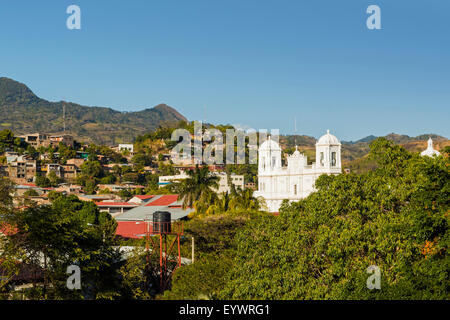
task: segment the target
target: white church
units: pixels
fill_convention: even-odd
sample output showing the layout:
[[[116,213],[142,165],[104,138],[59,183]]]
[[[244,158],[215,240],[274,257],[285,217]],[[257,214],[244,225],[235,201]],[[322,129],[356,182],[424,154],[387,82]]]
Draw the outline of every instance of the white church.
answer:
[[[421,153],[422,156],[427,156],[431,157],[438,156],[441,154],[438,151],[433,148],[433,142],[431,138],[432,137],[430,137],[427,143],[427,149],[422,152]]]
[[[269,137],[265,142],[261,144],[258,150],[258,189],[254,194],[255,197],[260,197],[264,198],[269,212],[278,212],[281,204],[284,199],[291,201],[297,201],[308,196],[314,190],[314,184],[317,178],[323,174],[339,174],[342,172],[341,163],[341,144],[339,140],[327,130],[327,133],[320,138],[316,144],[316,162],[311,165],[307,165],[307,157],[296,149],[294,153],[287,158],[287,167],[282,167],[281,154],[281,149],[278,143],[274,141]]]

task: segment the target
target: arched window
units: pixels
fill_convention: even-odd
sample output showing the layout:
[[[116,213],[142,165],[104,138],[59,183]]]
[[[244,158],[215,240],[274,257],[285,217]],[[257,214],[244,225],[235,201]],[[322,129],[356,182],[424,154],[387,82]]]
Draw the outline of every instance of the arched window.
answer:
[[[331,162],[331,166],[336,166],[336,152],[332,152]]]
[[[324,166],[324,152],[320,152],[320,165],[323,166]]]
[[[272,158],[272,168],[275,168],[276,162],[276,158],[274,155]]]

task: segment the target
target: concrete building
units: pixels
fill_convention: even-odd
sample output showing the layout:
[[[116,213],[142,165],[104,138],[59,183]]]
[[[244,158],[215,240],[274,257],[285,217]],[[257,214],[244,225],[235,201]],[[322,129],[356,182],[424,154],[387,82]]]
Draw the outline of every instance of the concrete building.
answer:
[[[48,137],[51,146],[58,146],[60,142],[67,146],[72,147],[74,146],[74,140],[72,136],[67,134],[63,134],[59,135],[52,135]]]
[[[25,156],[19,156],[13,161],[9,163],[8,168],[8,175],[11,180],[17,184],[34,182],[37,172],[40,172],[40,168],[39,163],[35,160],[31,159],[31,157],[23,155]]]
[[[80,171],[76,165],[72,164],[67,164],[63,165],[57,164],[48,164],[45,171],[47,176],[52,172],[54,172],[58,177],[67,181],[71,181],[76,179],[77,176]]]
[[[219,182],[218,180],[219,187],[215,190],[217,193],[230,192],[230,187],[229,183],[233,184],[236,188],[244,189],[244,175],[239,175],[231,174],[228,178],[228,175],[224,172],[212,172],[209,174],[215,175],[219,177]],[[179,175],[165,176],[160,176],[158,184],[160,188],[168,185],[174,182],[183,180],[189,177],[185,171],[182,171]],[[227,180],[230,179],[230,181]]]
[[[19,137],[21,140],[26,142],[35,148],[42,147],[40,146],[47,147],[50,145],[49,135],[44,133],[34,133],[32,134],[28,134],[20,136]]]
[[[44,147],[55,146],[59,145],[60,142],[68,146],[74,147],[74,140],[72,136],[67,134],[57,135],[51,135],[44,133],[34,133],[32,134],[28,134],[19,136],[20,139],[26,142],[35,148]]]
[[[134,148],[133,144],[119,144],[117,149],[118,149],[119,153],[120,152],[124,150],[128,150],[132,155],[134,152]]]

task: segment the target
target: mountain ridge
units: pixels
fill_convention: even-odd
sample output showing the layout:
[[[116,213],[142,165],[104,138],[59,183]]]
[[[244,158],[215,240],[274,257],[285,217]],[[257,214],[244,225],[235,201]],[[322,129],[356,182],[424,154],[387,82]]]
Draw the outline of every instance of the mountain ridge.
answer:
[[[110,145],[125,142],[131,142],[136,136],[153,130],[160,126],[173,125],[181,121],[188,121],[185,117],[175,109],[163,103],[151,108],[147,108],[143,110],[130,112],[122,112],[108,107],[92,106],[85,106],[72,102],[59,101],[53,102],[43,99],[34,94],[32,90],[24,84],[9,78],[0,77],[0,129],[10,129],[17,134],[22,134],[34,132],[43,132],[62,133],[64,128],[63,113],[63,103],[66,110],[66,133],[74,135],[79,141]]]

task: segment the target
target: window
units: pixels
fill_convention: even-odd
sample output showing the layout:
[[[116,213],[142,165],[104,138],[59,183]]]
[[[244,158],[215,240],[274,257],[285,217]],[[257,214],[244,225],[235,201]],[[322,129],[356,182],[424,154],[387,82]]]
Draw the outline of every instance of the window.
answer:
[[[262,157],[262,166],[264,171],[265,169],[265,161],[266,163],[265,158],[266,157]]]
[[[324,166],[324,154],[322,151],[320,154],[320,165],[323,166]]]
[[[294,188],[294,195],[297,195],[297,186],[295,183]]]
[[[276,163],[276,158],[274,155],[272,158],[272,168],[274,168]]]
[[[332,166],[336,166],[336,152],[332,152],[331,165]]]

